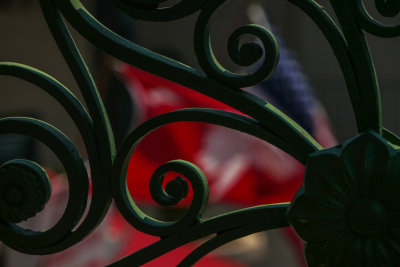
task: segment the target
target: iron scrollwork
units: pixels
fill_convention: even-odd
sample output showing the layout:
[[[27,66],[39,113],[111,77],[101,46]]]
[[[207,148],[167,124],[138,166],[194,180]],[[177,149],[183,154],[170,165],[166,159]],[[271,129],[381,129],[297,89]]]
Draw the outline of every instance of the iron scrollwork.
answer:
[[[398,235],[397,215],[399,210],[396,194],[399,183],[398,163],[399,153],[397,149],[374,131],[366,131],[341,145],[313,153],[310,157],[308,162],[304,180],[304,187],[299,190],[290,208],[289,215],[289,220],[302,238],[307,241],[306,254],[308,263],[313,266],[347,265],[356,266],[397,266],[399,245],[396,240]]]
[[[313,20],[331,45],[344,75],[360,135],[340,147],[324,149],[299,125],[269,103],[239,88],[257,84],[270,76],[279,60],[279,50],[274,34],[260,25],[246,25],[233,32],[228,40],[228,52],[234,62],[244,67],[256,64],[258,68],[250,73],[232,73],[220,65],[214,56],[210,40],[212,17],[225,0],[183,0],[169,7],[158,8],[163,0],[110,0],[113,4],[134,19],[163,22],[185,17],[199,11],[193,38],[196,54],[201,70],[187,66],[146,49],[121,37],[101,24],[87,11],[79,0],[40,0],[43,14],[54,38],[77,82],[87,106],[88,111],[67,88],[45,73],[18,63],[0,63],[0,74],[19,78],[34,84],[49,94],[61,104],[78,126],[88,152],[92,183],[92,200],[87,214],[80,224],[88,197],[88,174],[79,153],[71,141],[57,129],[47,123],[29,118],[5,118],[0,121],[0,134],[13,133],[28,135],[41,141],[50,147],[65,166],[70,188],[68,205],[60,221],[52,228],[41,233],[19,227],[14,223],[32,216],[44,206],[51,190],[45,171],[35,163],[18,160],[8,162],[0,168],[1,201],[0,240],[15,250],[31,254],[50,254],[64,250],[83,240],[104,218],[112,199],[127,222],[142,232],[160,237],[159,241],[111,265],[141,265],[182,245],[212,234],[216,235],[189,254],[179,265],[186,266],[193,264],[209,252],[230,241],[257,232],[291,225],[307,243],[307,257],[309,266],[331,266],[337,257],[335,253],[326,253],[326,257],[319,256],[322,251],[336,249],[327,245],[317,249],[314,241],[329,235],[328,231],[349,221],[350,225],[346,231],[380,235],[385,222],[382,218],[384,212],[380,202],[384,197],[361,193],[356,199],[365,201],[350,205],[351,212],[347,216],[329,211],[338,207],[346,213],[345,203],[340,194],[347,190],[337,172],[327,173],[320,168],[335,168],[340,157],[349,170],[357,169],[364,174],[351,177],[361,183],[374,173],[375,156],[370,153],[384,150],[378,166],[384,169],[398,149],[393,145],[400,143],[397,136],[382,127],[379,87],[363,31],[382,37],[395,37],[400,35],[399,25],[389,26],[378,22],[369,15],[361,0],[335,0],[331,1],[341,27],[336,24],[322,6],[312,0],[288,0]],[[291,203],[258,206],[203,220],[201,215],[208,202],[207,179],[201,170],[192,163],[181,160],[173,160],[159,167],[151,177],[150,190],[155,201],[163,206],[175,205],[187,196],[188,181],[193,189],[193,199],[185,215],[176,222],[160,222],[143,213],[132,200],[126,185],[126,169],[133,150],[145,136],[161,126],[182,121],[195,121],[219,125],[249,134],[270,143],[288,153],[305,165],[307,169],[303,186]],[[105,110],[94,81],[69,32],[64,19],[91,43],[115,57],[129,64],[182,85],[227,104],[245,115],[215,109],[186,109],[163,114],[145,122],[132,131],[117,152]],[[399,13],[400,5],[398,0],[375,0],[377,10],[384,16],[392,17]],[[343,239],[347,248],[357,250],[369,242],[368,238],[348,238]],[[163,176],[170,171],[182,174],[187,180],[178,177],[162,187]],[[247,33],[259,39],[262,45],[255,43],[240,43],[241,37]],[[25,200],[40,195],[37,205],[22,203],[19,194],[26,194]],[[354,146],[365,152],[362,163],[354,161]],[[18,203],[21,213],[10,212],[7,207]],[[34,191],[24,190],[17,192],[11,189],[17,182],[20,188],[28,187]],[[367,213],[372,224],[359,220]],[[398,258],[394,257],[386,260],[398,264]],[[328,223],[335,220],[341,221],[336,226]],[[389,167],[387,171],[397,170],[397,167]],[[306,199],[316,197],[312,203]],[[391,247],[398,249],[398,242]],[[9,179],[17,174],[18,179]],[[314,224],[323,225],[314,229]],[[383,252],[379,257],[386,257]],[[339,241],[334,245],[341,246]]]

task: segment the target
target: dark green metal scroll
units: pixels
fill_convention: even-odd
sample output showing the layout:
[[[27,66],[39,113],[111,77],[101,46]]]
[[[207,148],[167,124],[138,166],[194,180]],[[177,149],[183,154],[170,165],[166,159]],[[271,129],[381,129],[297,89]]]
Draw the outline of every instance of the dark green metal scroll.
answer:
[[[228,53],[233,61],[242,67],[257,66],[248,73],[234,73],[221,66],[214,54],[210,37],[213,16],[226,0],[183,0],[169,7],[157,7],[165,0],[109,0],[119,9],[135,19],[163,22],[178,19],[199,12],[193,35],[193,45],[201,69],[195,69],[153,52],[121,37],[104,26],[87,11],[79,0],[40,0],[43,13],[52,34],[83,95],[88,111],[67,88],[45,73],[18,63],[0,62],[0,75],[12,76],[28,81],[48,93],[67,111],[80,131],[88,153],[92,183],[92,200],[86,216],[81,220],[87,204],[89,176],[77,150],[69,139],[57,129],[47,123],[29,118],[5,118],[0,120],[0,134],[12,133],[28,135],[41,141],[54,151],[66,169],[70,189],[68,204],[59,222],[49,230],[40,232],[20,228],[15,223],[33,216],[44,207],[51,192],[48,177],[42,168],[35,163],[24,160],[13,160],[0,167],[0,237],[2,242],[20,252],[32,254],[51,254],[67,249],[84,239],[104,218],[112,199],[127,222],[140,231],[160,237],[159,241],[112,264],[118,266],[136,266],[141,265],[185,244],[212,234],[217,235],[198,247],[181,262],[181,266],[192,265],[208,253],[228,242],[253,233],[291,225],[307,245],[306,254],[309,266],[378,266],[381,262],[388,266],[400,266],[399,220],[396,216],[400,210],[395,195],[398,185],[398,148],[400,138],[382,127],[379,86],[365,36],[365,32],[382,37],[395,37],[400,35],[400,25],[392,26],[378,22],[368,14],[361,0],[331,0],[340,28],[323,8],[314,0],[287,0],[311,18],[325,36],[336,56],[344,76],[356,119],[359,135],[337,147],[324,149],[300,126],[271,104],[240,89],[262,82],[272,74],[279,59],[279,48],[275,38],[269,30],[259,25],[245,25],[234,31],[228,41]],[[270,143],[288,153],[307,167],[304,182],[292,203],[258,206],[203,220],[202,215],[208,200],[208,188],[207,179],[201,170],[192,163],[177,159],[160,166],[151,177],[150,190],[155,201],[161,205],[172,207],[187,197],[188,181],[193,189],[193,199],[185,215],[179,220],[172,222],[159,221],[145,214],[134,202],[127,189],[126,180],[127,165],[135,148],[146,135],[164,125],[183,121],[193,121],[219,125],[249,134]],[[220,101],[245,114],[240,115],[225,111],[209,109],[184,109],[161,115],[145,122],[131,132],[116,153],[108,118],[96,86],[67,28],[65,20],[90,42],[107,53],[127,63]],[[382,16],[391,17],[398,15],[400,8],[399,0],[376,0],[375,5]],[[188,179],[177,178],[162,186],[165,174],[172,171],[179,173]],[[254,35],[261,43],[241,43],[241,37],[245,35]],[[354,261],[353,255],[359,255],[364,261]]]

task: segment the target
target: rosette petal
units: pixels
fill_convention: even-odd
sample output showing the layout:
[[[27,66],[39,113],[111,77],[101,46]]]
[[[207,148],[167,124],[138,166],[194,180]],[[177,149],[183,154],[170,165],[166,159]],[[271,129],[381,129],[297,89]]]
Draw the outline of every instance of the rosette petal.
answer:
[[[376,133],[372,131],[367,131],[349,140],[341,146],[330,148],[311,154],[307,163],[304,181],[302,186],[293,200],[288,212],[288,220],[298,234],[306,243],[306,255],[308,266],[358,266],[362,267],[389,266],[400,266],[400,201],[397,193],[400,187],[400,153],[398,149]]]
[[[371,131],[367,131],[355,137],[344,144],[341,158],[349,175],[356,180],[356,184],[353,188],[357,190],[357,195],[362,195],[373,194],[377,186],[385,173],[387,164],[390,158],[389,146],[386,140],[376,133]]]
[[[390,258],[392,258],[396,266],[400,266],[400,245],[398,241],[398,239],[394,238],[393,237],[388,235],[385,240],[386,247],[387,251],[391,254]]]
[[[378,195],[382,200],[382,204],[391,212],[397,211],[398,216],[396,216],[400,222],[400,199],[398,193],[399,188],[400,190],[400,152],[397,152],[390,160],[388,163],[388,167],[386,172],[384,176],[384,181],[377,189]],[[395,219],[397,218],[392,218]]]
[[[301,238],[302,239],[307,242],[319,242],[328,240],[333,238],[345,228],[343,217],[342,213],[335,213],[327,212],[325,207],[319,201],[315,201],[314,199],[306,194],[299,194],[289,209],[288,216],[290,223]]]
[[[307,193],[314,197],[325,204],[327,209],[331,209],[344,208],[349,200],[349,196],[354,184],[352,177],[347,175],[339,156],[340,149],[336,148],[331,148],[312,154],[308,161],[305,173],[304,183]]]
[[[308,262],[309,266],[348,266],[342,263],[344,262],[350,266],[357,266],[356,262],[351,253],[347,253],[351,250],[351,246],[355,244],[352,239],[342,231],[333,237],[323,242],[311,244],[306,246],[305,254]]]

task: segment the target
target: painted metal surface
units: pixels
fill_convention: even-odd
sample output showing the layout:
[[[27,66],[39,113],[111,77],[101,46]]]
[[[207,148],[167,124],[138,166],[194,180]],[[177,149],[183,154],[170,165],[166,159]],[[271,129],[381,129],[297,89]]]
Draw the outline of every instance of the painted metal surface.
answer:
[[[87,214],[78,226],[86,207],[89,178],[81,157],[73,143],[61,131],[46,123],[35,119],[15,117],[0,119],[0,134],[13,133],[28,135],[43,142],[55,152],[66,169],[70,191],[68,204],[60,221],[47,231],[33,231],[14,224],[32,216],[43,208],[51,192],[47,175],[37,163],[21,160],[11,161],[2,166],[0,172],[0,191],[1,201],[0,239],[9,247],[27,254],[50,254],[64,250],[83,240],[102,221],[113,198],[127,222],[140,231],[152,235],[162,237],[159,241],[113,264],[117,266],[136,266],[144,264],[182,245],[212,234],[217,234],[182,260],[181,266],[192,265],[206,254],[228,242],[253,233],[291,225],[307,245],[306,255],[309,266],[378,266],[384,262],[386,267],[400,265],[398,206],[396,197],[398,170],[397,166],[399,137],[383,128],[378,83],[365,36],[365,32],[382,37],[395,37],[400,35],[400,25],[391,26],[380,23],[369,15],[361,0],[332,0],[331,5],[340,24],[340,28],[320,4],[312,0],[288,0],[313,20],[327,39],[339,62],[353,107],[359,134],[345,143],[325,150],[299,125],[269,103],[240,89],[257,84],[268,78],[279,60],[279,49],[275,37],[269,30],[257,25],[246,25],[233,32],[228,41],[228,52],[234,62],[242,66],[258,66],[250,73],[241,74],[231,72],[222,67],[214,56],[210,40],[213,15],[226,0],[185,0],[166,8],[157,8],[163,0],[110,0],[118,8],[135,19],[163,22],[181,18],[199,11],[193,34],[193,46],[201,69],[195,69],[146,49],[119,36],[101,24],[87,11],[79,0],[40,0],[43,13],[51,32],[83,95],[87,110],[67,88],[50,76],[36,69],[18,63],[0,62],[0,75],[13,76],[36,85],[57,100],[73,119],[83,137],[90,164],[92,184],[92,200]],[[208,202],[208,186],[206,177],[198,167],[188,161],[174,160],[159,167],[151,177],[150,190],[155,201],[164,206],[174,205],[186,197],[187,183],[192,183],[193,199],[187,212],[179,221],[167,222],[159,221],[142,212],[132,199],[126,187],[126,173],[130,155],[142,138],[160,126],[181,121],[194,121],[215,124],[241,131],[266,141],[288,153],[306,166],[304,183],[291,203],[258,206],[203,220],[201,216]],[[92,44],[124,62],[182,85],[227,104],[246,115],[240,115],[226,111],[200,108],[180,110],[161,115],[146,121],[131,132],[117,153],[105,109],[93,79],[68,30],[65,20]],[[375,0],[375,5],[381,16],[392,17],[400,12],[399,0]],[[171,171],[182,174],[187,180],[178,177],[162,188],[164,174]],[[261,44],[240,42],[242,35],[252,35],[258,38]]]

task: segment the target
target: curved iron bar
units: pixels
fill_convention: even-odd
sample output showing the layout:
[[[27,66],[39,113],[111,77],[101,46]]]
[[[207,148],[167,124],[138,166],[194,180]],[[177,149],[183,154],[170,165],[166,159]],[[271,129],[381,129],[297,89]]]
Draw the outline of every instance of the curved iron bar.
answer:
[[[45,122],[30,118],[12,118],[0,119],[0,134],[23,134],[34,138],[46,144],[57,156],[64,166],[66,171],[69,185],[69,196],[66,208],[60,220],[52,227],[45,231],[34,231],[22,228],[10,222],[4,220],[0,220],[0,234],[2,242],[19,251],[32,254],[44,254],[48,253],[48,249],[55,245],[63,249],[69,248],[65,240],[81,218],[85,209],[88,193],[88,179],[86,169],[82,160],[78,152],[71,141],[58,130]],[[31,168],[30,174],[35,175],[41,175]],[[26,186],[22,184],[18,186]]]
[[[244,66],[249,66],[261,61],[262,62],[252,74],[234,74],[222,67],[215,57],[212,49],[210,37],[210,29],[213,16],[217,10],[227,1],[225,0],[216,0],[210,1],[202,8],[196,23],[194,33],[194,40],[195,50],[199,64],[204,72],[210,77],[221,83],[234,88],[246,87],[258,84],[271,75],[277,64],[279,56],[279,51],[277,42],[273,34],[263,27],[258,25],[247,25],[235,30],[228,40],[228,50],[232,60],[239,65]],[[247,43],[240,45],[240,37],[246,34],[253,35],[262,41],[263,49],[256,43]],[[261,59],[264,50],[264,59]]]
[[[312,0],[287,0],[291,3],[307,14],[313,21],[323,34],[335,54],[344,76],[356,120],[358,131],[361,132],[368,128],[376,129],[376,125],[379,125],[380,115],[380,109],[370,109],[369,99],[365,95],[365,90],[361,85],[357,76],[356,68],[351,57],[351,53],[347,41],[338,27],[332,19],[326,12],[323,6],[321,6]],[[369,116],[365,114],[371,114]]]
[[[189,179],[192,184],[193,192],[193,198],[191,206],[184,217],[178,221],[173,223],[169,223],[161,222],[150,217],[143,213],[135,203],[131,197],[127,188],[126,181],[126,171],[133,151],[141,140],[148,134],[161,126],[176,122],[191,121],[209,123],[219,125],[247,133],[264,140],[291,154],[299,154],[292,151],[296,146],[296,144],[291,144],[291,140],[286,140],[278,134],[265,129],[262,125],[253,119],[233,113],[225,111],[210,109],[184,109],[157,116],[145,122],[134,130],[124,141],[115,159],[111,181],[113,197],[119,209],[127,221],[137,229],[150,235],[163,236],[175,234],[183,228],[193,224],[199,219],[208,199],[208,186],[204,174],[194,165],[190,163],[182,161],[176,161],[170,162],[160,167],[153,175],[152,180],[162,178],[168,171],[174,171],[182,174]],[[168,199],[168,193],[161,190],[161,180],[156,183],[151,181],[151,190],[156,199]],[[165,205],[176,204],[180,199],[172,201],[158,201],[159,204]],[[185,197],[185,194],[180,192],[185,188],[178,187],[175,191],[177,195]],[[298,155],[298,159],[304,158],[304,155]],[[320,147],[314,147],[313,150],[318,151]],[[301,153],[307,154],[308,150]]]
[[[358,128],[360,132],[371,129],[382,135],[382,117],[380,95],[378,81],[365,36],[355,19],[352,15],[352,11],[348,0],[332,0],[331,4],[337,14],[339,14],[338,19],[341,26],[348,45],[349,54],[358,82],[360,90],[360,97],[363,103],[364,108],[360,117],[365,123],[361,123],[362,128]]]
[[[317,142],[303,129],[296,123],[270,104],[242,90],[234,90],[203,75],[204,74],[192,68],[165,57],[164,57],[126,40],[111,31],[97,21],[88,13],[80,2],[76,0],[60,1],[54,1],[63,14],[73,27],[95,45],[119,59],[130,64],[187,87],[227,104],[257,120],[270,130],[275,129],[280,129],[281,135],[287,138],[294,138],[294,142],[301,144],[308,143],[307,147],[319,146]],[[303,158],[301,162],[305,163],[307,158]]]
[[[208,33],[207,26],[208,18],[224,1],[211,1],[210,8],[198,18],[195,37],[195,45],[199,61],[204,71],[210,76],[205,79],[201,73],[191,68],[159,55],[124,39],[115,34],[99,23],[89,14],[78,0],[71,0],[67,1],[57,1],[58,5],[63,14],[73,26],[77,30],[91,42],[121,60],[145,70],[183,85],[226,103],[245,113],[263,122],[263,120],[258,117],[260,113],[249,113],[236,104],[237,100],[230,95],[224,93],[225,98],[221,100],[221,94],[214,94],[221,91],[221,83],[232,87],[237,82],[236,88],[254,84],[267,77],[273,69],[277,54],[272,35],[266,31],[262,31],[254,25],[240,28],[231,36],[230,51],[239,49],[239,54],[248,55],[248,62],[252,63],[260,58],[261,49],[257,44],[249,43],[241,46],[242,53],[235,42],[240,34],[247,32],[253,33],[262,38],[264,44],[273,55],[267,64],[264,59],[266,69],[260,68],[255,80],[252,75],[236,75],[230,74],[217,64],[208,43]],[[288,1],[297,6],[311,17],[327,39],[335,52],[344,75],[352,102],[358,126],[359,132],[369,128],[381,133],[381,121],[379,97],[376,93],[377,87],[373,71],[368,74],[373,76],[371,81],[373,87],[369,88],[369,83],[362,81],[366,71],[374,65],[370,62],[355,63],[348,46],[347,42],[333,21],[320,5],[311,0]],[[218,84],[210,84],[210,77],[217,78]],[[362,65],[363,71],[356,71],[357,64]],[[351,37],[351,33],[346,34],[346,38]],[[142,19],[152,20],[151,16]],[[209,93],[208,87],[215,92]],[[244,80],[242,86],[240,80]],[[266,114],[265,109],[262,113]]]
[[[52,34],[78,85],[88,108],[90,116],[97,119],[93,121],[94,128],[98,134],[96,138],[98,143],[102,145],[101,156],[101,160],[108,164],[112,162],[112,158],[115,154],[115,146],[112,132],[104,106],[95,83],[70,34],[61,16],[59,10],[54,6],[54,1],[46,0],[40,0],[41,7],[47,23]]]
[[[214,217],[188,228],[181,229],[177,234],[169,236],[160,240],[155,243],[119,260],[108,266],[140,266],[183,245],[215,233],[222,235],[224,232],[235,231],[235,229],[243,229],[243,236],[265,230],[289,226],[285,216],[285,214],[289,204],[285,203],[283,204],[263,205],[240,210]],[[252,226],[256,228],[252,232]],[[211,251],[205,251],[206,254]]]
[[[140,141],[151,132],[162,126],[176,122],[191,121],[209,123],[219,125],[250,134],[266,141],[289,153],[296,147],[296,144],[291,144],[291,140],[286,140],[276,133],[266,129],[259,123],[253,119],[233,113],[225,111],[210,109],[184,109],[157,116],[145,122],[134,130],[125,140],[115,159],[110,183],[112,187],[113,197],[119,209],[127,221],[133,226],[141,231],[151,235],[164,236],[175,234],[183,228],[195,223],[199,219],[204,208],[208,200],[208,186],[204,174],[194,165],[190,163],[181,161],[176,161],[170,162],[162,166],[162,170],[157,170],[153,175],[152,180],[163,176],[170,171],[174,171],[182,174],[189,179],[192,184],[193,192],[193,197],[192,204],[184,217],[177,222],[171,223],[164,223],[149,217],[140,210],[131,197],[127,188],[126,181],[126,172],[132,153]],[[168,194],[160,190],[161,186],[161,182],[155,183],[151,181],[152,190],[155,196],[162,194],[166,195],[156,197],[156,199],[168,198]],[[159,204],[164,205],[177,204],[181,199],[175,200],[172,202],[165,201],[165,203],[158,201]],[[178,188],[175,191],[181,192],[184,188]],[[318,151],[320,147],[313,147],[314,151]],[[185,193],[175,194],[185,197]],[[305,155],[298,155],[299,160]],[[308,151],[301,152],[307,154]]]
[[[96,133],[93,137],[96,143],[98,153],[97,158],[98,156],[101,163],[91,166],[92,192],[91,204],[87,215],[85,219],[77,230],[76,238],[70,240],[71,245],[79,241],[80,236],[85,236],[92,231],[102,220],[106,214],[111,203],[111,195],[110,195],[107,175],[109,174],[115,153],[115,145],[113,136],[106,112],[102,101],[96,86],[85,63],[82,58],[61,16],[59,10],[54,6],[54,1],[46,0],[40,0],[41,8],[51,32],[78,85],[86,103],[91,117],[96,119],[93,120],[93,126]],[[95,156],[93,153],[93,159],[97,160]],[[88,159],[92,164],[92,158]]]
[[[383,137],[390,142],[395,145],[400,146],[400,137],[394,133],[385,128],[383,128]]]
[[[273,222],[269,221],[260,223],[258,217],[257,219],[258,223],[250,222],[247,225],[225,231],[219,233],[214,237],[202,244],[188,255],[179,263],[178,267],[192,266],[202,258],[214,250],[230,242],[235,240],[258,232],[270,230],[286,226],[282,224],[282,221],[278,222],[274,221]],[[247,213],[242,215],[247,216]],[[278,221],[282,219],[279,217]]]
[[[400,35],[400,25],[395,25],[395,26],[383,24],[384,23],[379,22],[373,18],[371,16],[365,8],[363,4],[363,0],[353,0],[348,3],[353,12],[353,14],[356,19],[358,24],[366,31],[374,35],[387,38],[392,37],[396,37]],[[400,11],[400,6],[398,1],[394,0],[384,1],[386,0],[376,0],[376,6],[380,14],[386,17],[392,17],[398,15]]]
[[[5,62],[0,64],[0,75],[12,76],[34,84],[57,100],[67,112],[77,127],[84,141],[90,163],[93,185],[96,190],[100,191],[101,188],[96,184],[95,177],[101,176],[101,165],[99,157],[99,148],[95,138],[95,130],[91,119],[85,109],[76,97],[64,86],[56,80],[47,74],[28,66],[16,63]],[[15,248],[13,249],[22,250],[26,253],[39,254],[45,254],[52,253],[63,250],[81,240],[94,229],[93,225],[87,226],[83,222],[79,227],[67,237],[63,237],[63,241],[45,248],[33,243]],[[96,205],[95,208],[98,213],[102,212],[102,207]],[[84,222],[91,218],[90,212]],[[102,188],[102,191],[107,191],[109,188]],[[45,139],[43,143],[47,143]],[[93,193],[95,196],[97,193]]]

